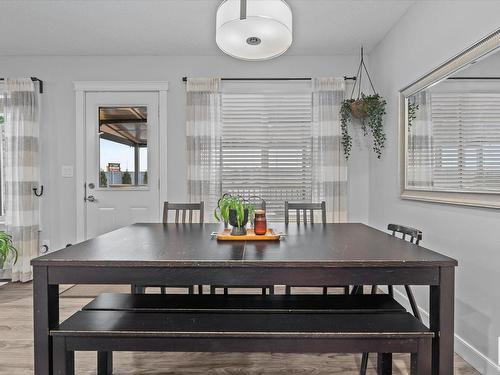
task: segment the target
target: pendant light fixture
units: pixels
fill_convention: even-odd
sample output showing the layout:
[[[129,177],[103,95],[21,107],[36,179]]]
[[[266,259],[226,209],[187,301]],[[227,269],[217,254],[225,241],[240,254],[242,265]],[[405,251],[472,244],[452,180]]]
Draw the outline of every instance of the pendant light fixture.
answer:
[[[238,59],[254,61],[271,59],[281,55],[289,48],[292,42],[292,13],[290,8],[284,0],[225,0],[220,5],[217,11],[216,24],[216,42],[219,48],[227,54]]]

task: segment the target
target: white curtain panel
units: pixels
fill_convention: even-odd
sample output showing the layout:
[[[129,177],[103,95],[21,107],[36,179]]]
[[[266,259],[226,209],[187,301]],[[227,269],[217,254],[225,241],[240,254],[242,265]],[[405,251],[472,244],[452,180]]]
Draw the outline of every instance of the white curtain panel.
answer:
[[[433,153],[433,126],[431,106],[431,95],[425,91],[421,91],[408,99],[413,105],[418,106],[415,114],[416,118],[413,120],[408,132],[408,155],[407,186],[413,188],[427,188],[433,185],[434,156]]]
[[[187,127],[186,131],[187,141],[188,173],[187,179],[188,185],[188,195],[191,202],[205,201],[205,222],[213,221],[214,202],[216,203],[221,194],[221,160],[220,156],[221,146],[221,80],[217,78],[195,78],[187,80]]]
[[[6,79],[3,97],[5,118],[4,131],[4,174],[3,179],[5,210],[5,221],[6,231],[12,235],[14,244],[20,254],[16,264],[10,264],[12,281],[26,282],[32,279],[31,259],[38,255],[39,207],[39,202],[32,189],[38,185],[39,177],[39,97],[34,84],[30,78],[21,79]]]
[[[313,83],[313,149],[312,170],[313,174],[312,197],[313,202],[326,201],[327,222],[347,222],[347,169],[346,160],[341,147],[341,131],[339,113],[340,107],[345,96],[345,80],[341,78],[314,78]]]

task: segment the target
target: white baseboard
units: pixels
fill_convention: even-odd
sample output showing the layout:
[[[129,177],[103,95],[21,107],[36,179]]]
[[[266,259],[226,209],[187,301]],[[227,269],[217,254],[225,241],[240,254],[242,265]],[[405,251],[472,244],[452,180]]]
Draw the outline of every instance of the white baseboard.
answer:
[[[460,336],[455,333],[454,338],[455,352],[473,367],[482,374],[487,375],[496,375],[500,374],[500,366],[496,364],[493,360],[477,349]],[[408,299],[406,295],[396,288],[394,288],[395,296],[398,301],[411,312],[411,307]],[[429,325],[429,313],[420,307],[418,307],[425,325]]]

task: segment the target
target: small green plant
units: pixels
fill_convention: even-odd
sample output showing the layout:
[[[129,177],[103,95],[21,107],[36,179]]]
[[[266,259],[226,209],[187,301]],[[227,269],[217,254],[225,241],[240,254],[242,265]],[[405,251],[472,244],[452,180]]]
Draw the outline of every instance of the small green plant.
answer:
[[[143,177],[143,183],[144,185],[148,185],[148,173],[149,172],[145,171]]]
[[[3,124],[5,122],[4,117],[5,116],[0,115],[0,124]]]
[[[17,263],[18,257],[18,251],[14,246],[12,242],[12,236],[4,231],[0,231],[0,267],[10,258],[8,257],[13,257],[13,264]]]
[[[248,210],[248,217],[251,218],[255,210],[255,206],[249,202],[244,198],[238,195],[233,195],[226,193],[218,200],[217,208],[214,211],[214,216],[217,221],[229,222],[230,210],[235,210],[236,214],[237,226],[241,227],[245,219],[245,210]]]
[[[100,173],[100,179],[99,186],[102,187],[107,187],[108,185],[107,177],[105,171],[101,170]]]
[[[386,136],[383,127],[383,117],[386,113],[385,109],[386,103],[385,99],[378,94],[370,95],[361,94],[360,99],[348,99],[343,101],[340,110],[340,118],[342,137],[341,141],[346,159],[349,158],[352,147],[352,137],[349,133],[348,127],[353,121],[353,117],[358,118],[361,124],[361,128],[365,137],[368,133],[368,128],[373,136],[373,149],[380,159],[385,145]]]
[[[419,105],[415,103],[409,102],[408,103],[407,107],[408,113],[408,130],[412,129],[411,128],[412,123],[416,118],[416,112],[418,111],[419,107]]]
[[[122,184],[132,184],[132,181],[130,172],[127,169],[124,173],[123,171],[122,180]]]

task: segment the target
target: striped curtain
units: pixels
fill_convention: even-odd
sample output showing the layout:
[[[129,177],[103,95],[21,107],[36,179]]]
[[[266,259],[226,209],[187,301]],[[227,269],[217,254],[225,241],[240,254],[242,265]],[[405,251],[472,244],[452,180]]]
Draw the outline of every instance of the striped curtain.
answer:
[[[341,144],[341,132],[339,114],[340,107],[345,93],[345,82],[343,78],[315,78],[313,82],[313,135],[312,144],[313,148],[312,169],[312,202],[326,201],[327,211],[327,222],[347,222],[347,167]]]
[[[24,79],[6,79],[3,95],[5,122],[4,127],[4,172],[3,179],[5,210],[5,221],[6,231],[12,235],[14,244],[20,254],[17,264],[10,264],[12,281],[26,282],[32,279],[30,260],[38,255],[39,208],[38,201],[33,192],[32,188],[38,185],[39,174],[39,97],[31,78]]]
[[[221,194],[221,160],[220,156],[221,148],[221,80],[217,78],[197,78],[187,80],[187,121],[186,126],[188,170],[187,183],[188,195],[191,202],[205,201],[206,222],[213,221],[213,212],[217,201]]]

